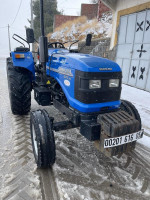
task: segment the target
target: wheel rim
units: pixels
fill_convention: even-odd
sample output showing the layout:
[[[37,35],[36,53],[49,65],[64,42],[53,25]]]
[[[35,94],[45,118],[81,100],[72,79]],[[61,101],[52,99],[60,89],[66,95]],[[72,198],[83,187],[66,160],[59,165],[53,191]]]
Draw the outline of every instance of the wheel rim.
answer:
[[[38,146],[36,137],[34,125],[32,123],[32,129],[33,139],[33,143],[36,156],[38,156]]]

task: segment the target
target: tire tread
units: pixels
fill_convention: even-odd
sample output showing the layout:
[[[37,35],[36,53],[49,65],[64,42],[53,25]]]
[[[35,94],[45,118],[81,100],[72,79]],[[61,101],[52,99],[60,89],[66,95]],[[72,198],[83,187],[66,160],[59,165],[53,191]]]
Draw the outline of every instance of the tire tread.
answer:
[[[11,109],[13,114],[16,115],[26,115],[30,111],[31,105],[31,79],[30,72],[25,69],[17,67],[14,67],[11,59],[9,59],[7,63],[7,71],[8,85],[10,101]]]

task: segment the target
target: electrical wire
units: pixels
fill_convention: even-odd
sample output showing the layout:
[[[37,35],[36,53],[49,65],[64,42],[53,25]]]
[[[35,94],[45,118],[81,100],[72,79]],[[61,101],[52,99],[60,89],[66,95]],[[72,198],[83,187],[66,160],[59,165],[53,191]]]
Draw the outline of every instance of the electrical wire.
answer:
[[[20,3],[15,17],[13,21],[10,26],[12,26],[14,23],[17,17],[21,7],[22,1],[23,0],[20,0]]]
[[[10,26],[12,26],[14,23],[17,17],[21,7],[22,1],[23,0],[20,0],[20,2],[17,12],[13,21]],[[2,26],[4,27],[0,27],[0,29],[7,28],[9,27],[7,26]]]
[[[0,27],[0,29],[3,29],[9,27],[7,26],[2,26],[4,27]]]

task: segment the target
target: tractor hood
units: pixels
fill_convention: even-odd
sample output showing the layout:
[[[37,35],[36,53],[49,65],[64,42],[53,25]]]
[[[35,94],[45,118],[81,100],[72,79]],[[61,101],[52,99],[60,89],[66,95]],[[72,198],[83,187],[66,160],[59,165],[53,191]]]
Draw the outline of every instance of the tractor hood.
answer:
[[[51,64],[57,64],[57,66],[66,67],[86,72],[101,72],[99,71],[106,72],[120,72],[121,70],[118,64],[114,62],[107,59],[91,55],[87,54],[75,53],[71,53],[66,49],[49,49],[49,60],[51,60]]]

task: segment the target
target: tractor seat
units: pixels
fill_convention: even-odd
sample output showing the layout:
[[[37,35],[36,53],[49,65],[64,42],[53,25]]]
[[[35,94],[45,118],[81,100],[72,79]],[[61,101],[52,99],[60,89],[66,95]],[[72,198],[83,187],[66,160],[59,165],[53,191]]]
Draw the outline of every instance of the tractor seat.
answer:
[[[14,52],[26,52],[30,51],[30,49],[26,47],[21,47],[23,46],[19,47],[16,47],[14,50]]]

